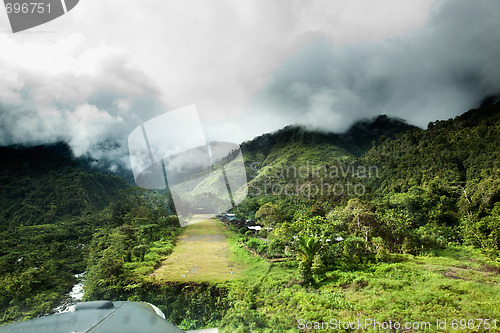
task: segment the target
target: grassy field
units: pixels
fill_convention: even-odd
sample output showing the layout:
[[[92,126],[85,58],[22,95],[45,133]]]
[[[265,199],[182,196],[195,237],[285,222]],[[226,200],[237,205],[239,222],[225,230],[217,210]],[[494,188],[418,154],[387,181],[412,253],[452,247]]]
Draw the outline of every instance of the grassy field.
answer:
[[[332,283],[325,283],[323,291],[342,292],[347,302],[343,311],[344,316],[349,319],[361,318],[373,318],[381,322],[389,320],[403,322],[430,322],[433,326],[427,331],[436,331],[436,321],[448,320],[448,331],[454,331],[451,326],[451,320],[456,319],[474,320],[474,325],[481,323],[475,319],[500,320],[500,270],[477,251],[466,248],[448,248],[430,256],[407,257],[402,263],[380,264],[365,271],[356,273],[340,272],[331,276],[336,281]],[[500,324],[497,329],[492,331],[500,331]],[[482,327],[476,327],[480,332]]]
[[[214,283],[226,281],[238,278],[247,267],[234,257],[234,253],[228,243],[228,238],[232,236],[229,231],[219,222],[213,219],[202,216],[193,216],[185,228],[179,238],[174,250],[156,271],[152,275],[157,279],[165,281],[182,282],[209,282]]]
[[[312,286],[302,285],[297,260],[273,263],[249,254],[237,239],[242,237],[236,235],[214,220],[197,216],[184,229],[172,253],[152,275],[156,281],[188,282],[207,282],[228,288],[232,307],[217,326],[221,332],[249,332],[249,327],[255,332],[330,332],[334,328],[303,328],[304,323],[328,325],[333,321],[342,322],[370,321],[376,323],[399,322],[402,326],[406,323],[419,326],[395,331],[410,332],[484,332],[500,332],[500,270],[499,263],[487,258],[479,250],[462,246],[430,251],[426,256],[391,254],[387,262],[362,264],[355,268],[339,266],[327,272],[325,280]],[[357,331],[388,331],[371,326],[361,329],[334,329],[338,332]],[[446,329],[438,329],[435,323],[446,321]],[[487,322],[492,326],[487,330],[483,324]]]
[[[158,282],[208,282],[213,285],[228,289],[231,308],[219,322],[210,322],[207,327],[218,327],[220,332],[258,332],[332,332],[332,328],[307,329],[300,326],[305,323],[331,324],[332,320],[344,323],[361,321],[410,323],[420,327],[396,330],[404,332],[484,332],[500,332],[500,268],[499,263],[487,258],[479,250],[462,246],[430,251],[426,256],[391,254],[387,262],[362,264],[356,267],[331,267],[324,280],[312,286],[302,284],[297,260],[272,263],[248,253],[238,240],[243,236],[234,234],[217,221],[197,216],[184,229],[173,251],[156,271],[149,271],[148,275]],[[371,326],[364,329],[344,330],[335,328],[335,332],[360,331],[388,331]],[[436,324],[439,319],[440,324],[446,319],[446,329],[437,329]],[[481,319],[488,319],[490,330],[481,325]],[[473,330],[459,325],[474,325]]]
[[[261,263],[243,273],[241,284],[233,284],[232,291],[244,312],[236,313],[226,319],[220,332],[245,332],[251,321],[262,323],[253,328],[253,332],[331,332],[333,327],[326,327],[333,320],[344,322],[370,321],[374,323],[397,322],[401,324],[410,323],[419,327],[396,330],[407,332],[457,332],[461,331],[476,332],[500,332],[500,269],[496,263],[483,256],[478,250],[465,247],[450,247],[426,256],[396,255],[394,259],[400,262],[372,264],[352,270],[339,269],[328,272],[326,280],[312,288],[300,285],[297,266],[294,262],[272,263]],[[327,322],[322,329],[301,329],[301,323]],[[390,331],[371,326],[365,329],[345,330],[335,328],[335,332],[356,331]],[[446,329],[437,329],[436,323],[446,320]],[[490,329],[485,329],[481,319],[489,319]],[[473,329],[459,325],[472,325]]]

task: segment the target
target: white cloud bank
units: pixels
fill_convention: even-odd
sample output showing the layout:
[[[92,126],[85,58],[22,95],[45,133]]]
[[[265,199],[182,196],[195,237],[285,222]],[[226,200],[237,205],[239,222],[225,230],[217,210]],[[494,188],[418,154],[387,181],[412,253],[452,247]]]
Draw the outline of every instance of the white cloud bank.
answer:
[[[400,117],[421,126],[435,119],[452,117],[472,107],[483,95],[500,91],[500,4],[495,0],[388,1],[251,1],[241,2],[225,0],[201,1],[180,1],[84,0],[68,14],[45,25],[17,34],[10,34],[7,20],[0,21],[0,144],[53,142],[62,139],[68,140],[77,155],[88,152],[125,161],[127,135],[139,124],[170,109],[192,104],[197,105],[208,138],[238,142],[292,123],[300,123],[327,130],[343,130],[357,119],[382,113]]]

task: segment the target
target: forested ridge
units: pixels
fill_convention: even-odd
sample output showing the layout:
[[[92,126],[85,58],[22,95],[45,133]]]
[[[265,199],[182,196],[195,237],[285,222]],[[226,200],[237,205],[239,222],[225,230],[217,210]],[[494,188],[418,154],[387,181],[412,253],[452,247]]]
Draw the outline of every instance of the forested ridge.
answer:
[[[441,229],[443,236],[451,240],[480,247],[497,257],[500,250],[500,154],[500,106],[498,103],[478,109],[471,110],[453,119],[429,123],[427,130],[410,131],[371,149],[362,159],[363,163],[378,165],[382,166],[379,177],[370,182],[374,193],[387,198],[397,198],[406,212],[412,216],[416,227],[430,223]]]
[[[283,208],[278,215],[291,217],[298,207],[297,202],[309,207],[320,207],[324,214],[349,205],[349,201],[372,213],[380,225],[367,227],[371,230],[379,228],[395,229],[389,225],[383,226],[384,214],[399,214],[407,225],[406,229],[409,234],[425,234],[427,238],[443,243],[454,242],[481,247],[495,256],[500,249],[498,220],[500,192],[500,152],[500,107],[498,103],[469,111],[453,119],[429,123],[426,130],[406,125],[402,122],[392,120],[382,124],[390,128],[393,123],[402,131],[391,130],[386,136],[382,130],[376,132],[378,137],[370,136],[360,130],[360,139],[350,147],[337,135],[305,132],[303,128],[289,128],[262,136],[241,146],[249,171],[250,197],[240,206],[239,214],[252,218],[265,201]],[[343,193],[326,192],[328,183],[341,185],[345,187],[347,183],[363,185],[363,195]],[[292,198],[274,192],[269,184],[285,187],[287,183],[299,184],[301,191],[296,191]],[[357,158],[355,154],[363,144],[363,140],[372,142],[372,147]],[[348,132],[350,137],[355,137],[356,129],[371,128],[355,124]],[[371,174],[361,175],[350,171],[359,170],[364,171],[374,169]],[[380,124],[380,116],[371,124]],[[336,170],[350,170],[344,175]],[[305,172],[299,176],[297,170]],[[307,168],[299,169],[307,163]]]
[[[142,218],[142,224],[149,224],[164,216],[164,201],[150,210],[143,205],[152,206],[154,194],[132,187],[121,178],[95,171],[88,163],[88,159],[74,157],[68,145],[63,142],[32,147],[18,146],[0,148],[2,156],[0,182],[0,310],[2,323],[18,319],[26,319],[50,312],[75,282],[74,274],[88,270],[86,259],[91,240],[101,234],[112,235],[113,230],[141,214],[151,214]],[[137,226],[129,226],[130,231],[135,231]],[[138,244],[130,243],[133,247]],[[144,245],[143,252],[147,251]]]
[[[237,217],[224,222],[233,235],[232,252],[251,267],[240,280],[223,283],[168,283],[156,281],[151,274],[172,251],[180,231],[178,217],[170,216],[165,193],[142,190],[115,176],[94,171],[84,159],[75,159],[65,143],[32,147],[1,147],[0,205],[1,240],[0,249],[0,310],[3,323],[49,313],[74,282],[73,274],[86,271],[85,299],[139,300],[152,302],[166,312],[168,319],[186,329],[217,326],[223,332],[296,332],[298,318],[320,322],[334,318],[346,320],[370,316],[379,320],[439,319],[445,316],[467,316],[499,319],[500,247],[500,103],[490,103],[449,120],[431,122],[425,130],[385,116],[358,122],[343,134],[323,133],[294,125],[241,144],[247,174],[249,196],[232,212]],[[252,220],[263,228],[257,233],[245,228],[245,220]]]
[[[256,236],[236,222],[228,224],[239,236],[240,243],[251,252],[271,261],[270,271],[263,281],[254,285],[256,291],[252,297],[247,293],[239,297],[240,304],[250,306],[249,310],[229,313],[232,321],[222,321],[225,329],[244,332],[245,328],[261,321],[259,331],[290,331],[300,317],[312,322],[325,322],[332,318],[348,320],[373,316],[381,321],[435,320],[446,317],[465,318],[484,317],[494,319],[500,316],[499,290],[500,200],[499,174],[500,170],[500,103],[491,103],[448,120],[431,122],[425,130],[396,122],[403,131],[379,132],[374,138],[360,131],[358,141],[350,145],[338,135],[311,132],[299,127],[292,127],[262,136],[242,145],[249,178],[249,196],[234,212],[237,217],[255,220],[266,228]],[[362,126],[354,125],[348,132],[353,138],[366,123]],[[287,316],[281,311],[294,309],[295,304],[301,305]],[[362,189],[358,193],[345,191],[349,187]],[[285,272],[293,273],[279,282]],[[276,324],[275,330],[266,328]]]

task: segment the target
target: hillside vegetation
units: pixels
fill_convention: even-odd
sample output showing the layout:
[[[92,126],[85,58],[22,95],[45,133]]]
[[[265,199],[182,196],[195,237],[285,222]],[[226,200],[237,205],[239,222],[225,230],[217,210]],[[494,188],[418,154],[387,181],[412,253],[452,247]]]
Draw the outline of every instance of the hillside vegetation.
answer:
[[[155,194],[131,187],[122,179],[115,176],[93,172],[84,159],[75,159],[67,145],[63,143],[33,147],[8,147],[0,148],[2,156],[0,182],[0,297],[0,321],[4,323],[20,319],[28,319],[51,311],[75,282],[75,274],[88,270],[86,258],[92,239],[102,234],[108,234],[116,228],[141,235],[148,231],[145,225],[154,228],[158,223],[178,225],[178,219],[166,220],[164,202],[155,198]],[[150,239],[146,237],[139,238],[128,243],[132,248],[145,239],[141,252],[147,252]],[[131,226],[123,226],[130,220]],[[120,240],[114,237],[113,242]]]
[[[30,148],[3,148],[10,158],[2,161],[1,200],[0,304],[4,322],[48,313],[74,281],[73,274],[86,270],[85,299],[139,300],[153,303],[165,312],[168,319],[185,329],[219,326],[220,332],[263,332],[330,331],[324,323],[364,320],[432,325],[398,329],[402,331],[439,331],[436,321],[448,319],[446,331],[470,328],[470,319],[476,331],[497,331],[500,327],[500,152],[500,104],[490,103],[450,120],[433,122],[424,130],[384,116],[356,123],[344,134],[321,133],[294,125],[241,144],[248,181],[248,197],[232,211],[236,217],[226,221],[227,253],[239,268],[234,279],[182,280],[186,267],[172,265],[162,276],[173,274],[176,278],[159,279],[153,273],[164,263],[182,260],[184,242],[175,243],[180,232],[178,217],[170,216],[165,193],[140,190],[113,176],[95,173],[73,157],[65,145]],[[254,221],[263,228],[258,232],[246,229],[244,219]],[[477,322],[477,318],[488,319],[489,327]],[[200,187],[211,186],[209,177]],[[364,331],[360,328],[338,331]],[[370,326],[367,331],[379,330]]]
[[[426,331],[437,331],[436,319],[462,318],[464,322],[479,315],[496,321],[500,316],[500,295],[498,290],[500,241],[500,155],[500,107],[499,103],[486,105],[450,120],[431,122],[426,130],[412,128],[390,135],[379,134],[368,149],[360,153],[359,144],[347,145],[335,136],[307,132],[299,128],[290,128],[257,138],[241,146],[250,172],[249,197],[233,211],[239,218],[254,219],[269,229],[261,231],[257,237],[244,229],[235,228],[242,245],[267,260],[280,259],[283,263],[271,265],[276,277],[255,280],[253,297],[244,292],[237,297],[242,304],[240,312],[231,312],[230,320],[223,322],[230,330],[245,332],[250,325],[256,331],[296,331],[300,317],[309,322],[327,322],[331,319],[348,321],[369,318],[385,321],[411,322],[417,320],[434,322]],[[291,190],[287,193],[281,190],[287,186]],[[359,130],[359,138],[367,137]],[[481,331],[486,327],[473,327]]]
[[[300,219],[301,211],[317,219],[322,219],[320,224],[327,225],[326,220],[332,220],[339,235],[344,227],[344,236],[350,235],[348,218],[354,217],[357,222],[355,235],[368,239],[380,237],[385,241],[384,247],[400,251],[404,238],[412,253],[417,253],[417,247],[424,246],[432,240],[434,244],[467,244],[482,248],[495,258],[500,249],[498,216],[500,208],[500,149],[500,104],[493,104],[480,109],[472,110],[454,119],[430,123],[427,130],[412,128],[389,137],[382,134],[372,148],[359,157],[350,152],[356,151],[361,144],[354,144],[350,149],[345,143],[331,144],[333,135],[304,132],[298,128],[282,130],[270,135],[263,136],[242,145],[245,160],[250,171],[249,196],[236,212],[241,217],[254,218],[259,209],[266,205],[273,205],[276,217],[266,218],[267,222],[282,227],[281,222],[294,223]],[[347,132],[354,136],[354,129],[363,127],[356,125]],[[345,222],[340,224],[336,222],[339,218]],[[360,137],[367,137],[360,132]],[[373,122],[379,122],[380,117]]]

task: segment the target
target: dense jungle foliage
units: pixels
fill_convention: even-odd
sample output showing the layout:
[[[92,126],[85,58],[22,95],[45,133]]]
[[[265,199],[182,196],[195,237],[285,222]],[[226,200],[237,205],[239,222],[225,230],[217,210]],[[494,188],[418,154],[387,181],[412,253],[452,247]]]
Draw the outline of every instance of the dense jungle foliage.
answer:
[[[481,248],[495,259],[500,251],[500,154],[498,149],[500,142],[500,106],[495,104],[480,109],[472,110],[454,119],[429,123],[427,131],[414,128],[396,135],[391,139],[386,137],[360,157],[355,157],[346,150],[330,145],[310,144],[312,133],[300,139],[292,139],[283,147],[282,132],[258,138],[242,147],[250,147],[250,153],[246,156],[253,172],[249,187],[250,196],[234,211],[241,217],[256,218],[268,227],[275,228],[267,237],[288,244],[292,235],[297,236],[302,233],[311,235],[348,238],[357,237],[366,244],[362,246],[375,254],[379,247],[395,252],[416,254],[428,250],[430,246],[444,246],[451,243],[470,245]],[[284,194],[283,188],[291,190]],[[278,142],[269,146],[267,142]]]
[[[424,130],[385,116],[356,123],[344,134],[319,133],[294,125],[241,144],[248,180],[248,197],[231,212],[237,216],[226,224],[233,233],[230,249],[237,259],[251,266],[239,280],[222,283],[180,283],[157,281],[152,274],[175,247],[177,237],[181,231],[177,217],[171,215],[163,193],[141,190],[114,176],[95,172],[73,157],[65,144],[27,148],[19,147],[1,148],[5,158],[1,163],[0,311],[3,323],[49,313],[75,281],[73,274],[86,271],[85,299],[141,300],[153,303],[165,312],[168,319],[186,329],[218,326],[221,332],[286,332],[307,331],[298,321],[323,322],[331,319],[352,320],[359,317],[398,321],[429,320],[457,317],[500,319],[500,149],[500,103],[490,103],[453,119],[433,122]],[[244,227],[245,220],[252,220],[264,227],[257,233]]]
[[[51,311],[75,282],[75,274],[88,270],[86,259],[92,240],[103,234],[112,237],[126,229],[133,239],[127,239],[127,244],[133,247],[123,249],[146,254],[151,239],[147,236],[160,225],[171,224],[178,227],[177,218],[166,216],[163,197],[131,186],[116,176],[93,172],[85,160],[74,158],[69,147],[63,143],[33,147],[18,147],[0,148],[3,158],[0,163],[2,172],[0,176],[0,310],[2,322],[31,318]],[[119,240],[119,235],[112,242]]]

